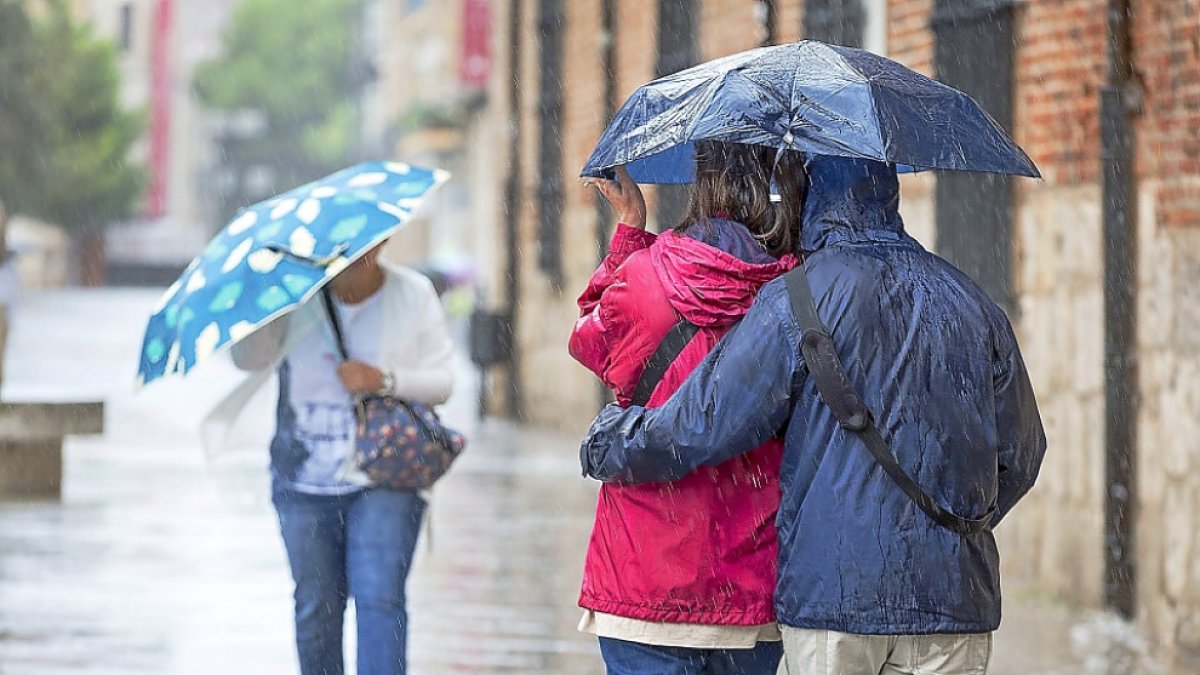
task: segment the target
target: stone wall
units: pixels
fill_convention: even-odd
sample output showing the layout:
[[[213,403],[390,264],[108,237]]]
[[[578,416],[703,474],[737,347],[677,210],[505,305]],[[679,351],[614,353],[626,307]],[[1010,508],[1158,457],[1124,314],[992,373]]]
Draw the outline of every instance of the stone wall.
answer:
[[[1091,607],[1099,604],[1103,578],[1104,440],[1102,233],[1100,187],[1095,184],[1057,184],[1050,182],[1024,185],[1020,192],[1016,231],[1019,262],[1016,281],[1019,291],[1019,316],[1014,323],[1039,404],[1049,446],[1037,485],[999,530],[1006,580],[1020,584],[1035,583],[1040,589]]]
[[[1177,657],[1200,669],[1200,416],[1200,263],[1200,221],[1186,228],[1168,226],[1170,216],[1161,210],[1162,181],[1148,180],[1141,183],[1138,254],[1138,358],[1141,395],[1138,428],[1137,611],[1139,624],[1160,643],[1177,648]]]
[[[1135,5],[1134,23],[1135,59],[1146,89],[1143,111],[1136,128],[1139,149],[1138,340],[1141,393],[1138,427],[1138,623],[1162,644],[1173,647],[1174,656],[1192,672],[1200,672],[1200,454],[1200,176],[1200,3],[1196,0],[1139,0]]]

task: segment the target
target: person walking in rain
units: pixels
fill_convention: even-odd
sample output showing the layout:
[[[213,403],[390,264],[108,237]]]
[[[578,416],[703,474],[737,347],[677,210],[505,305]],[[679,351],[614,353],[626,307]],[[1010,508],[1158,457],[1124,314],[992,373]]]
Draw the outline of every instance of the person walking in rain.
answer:
[[[365,476],[341,471],[355,441],[354,396],[384,394],[431,405],[443,403],[452,391],[452,346],[438,297],[430,281],[415,271],[379,263],[381,245],[371,249],[331,280],[331,309],[339,314],[351,360],[341,362],[318,294],[296,312],[276,320],[233,347],[233,359],[240,368],[254,370],[277,367],[279,392],[277,428],[271,446],[273,497],[295,585],[295,631],[302,675],[337,675],[343,672],[343,617],[349,596],[354,598],[357,615],[357,672],[361,675],[396,675],[406,673],[406,578],[411,567],[426,501],[419,493],[369,486]]]
[[[773,521],[779,504],[778,475],[782,444],[765,437],[753,451],[717,465],[675,475],[672,483],[632,486],[604,485],[600,492],[579,602],[585,611],[580,629],[597,635],[608,672],[614,675],[657,674],[775,674],[782,653],[772,603],[776,575],[777,543]],[[707,140],[696,145],[696,175],[687,212],[678,227],[657,236],[646,232],[646,208],[641,192],[622,167],[613,181],[599,181],[600,192],[611,202],[619,219],[608,253],[579,300],[581,314],[570,339],[570,353],[609,385],[622,405],[654,405],[666,399],[734,323],[744,316],[760,287],[798,264],[793,254],[805,189],[801,155],[787,151],[776,164],[775,149]],[[770,192],[773,171],[781,190],[775,203]]]
[[[818,319],[832,334],[834,348],[870,415],[844,426],[820,394],[813,372],[825,372],[825,364],[805,362],[793,277],[769,281],[743,319],[660,408],[610,406],[601,412],[580,450],[583,473],[616,485],[677,480],[707,466],[719,466],[781,435],[785,444],[779,517],[779,573],[774,602],[784,638],[786,672],[793,675],[923,673],[962,675],[986,672],[1001,609],[998,551],[992,532],[1034,483],[1045,451],[1045,437],[1031,386],[1007,317],[971,279],[905,234],[898,210],[899,190],[894,164],[822,156],[809,160],[809,183],[799,247],[805,258],[803,268],[788,275],[806,274]],[[876,430],[900,470],[916,482],[907,486],[868,450],[865,432]],[[922,487],[936,503],[917,504]]]

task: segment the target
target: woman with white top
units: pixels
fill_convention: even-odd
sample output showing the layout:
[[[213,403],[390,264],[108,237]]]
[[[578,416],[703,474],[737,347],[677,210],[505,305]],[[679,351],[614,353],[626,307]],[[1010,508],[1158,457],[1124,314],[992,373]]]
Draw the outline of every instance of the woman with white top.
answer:
[[[276,432],[271,445],[272,492],[295,585],[296,638],[302,675],[338,675],[343,673],[342,628],[347,599],[354,597],[357,621],[357,662],[360,675],[404,674],[406,667],[406,584],[426,503],[419,493],[370,487],[362,474],[342,469],[355,441],[354,397],[367,394],[386,394],[431,405],[443,403],[452,391],[452,345],[438,296],[427,278],[410,269],[380,264],[378,246],[353,263],[330,282],[334,306],[343,327],[349,360],[341,362],[320,297],[315,297],[296,312],[278,320],[234,347],[234,362],[245,370],[275,367],[279,382]]]

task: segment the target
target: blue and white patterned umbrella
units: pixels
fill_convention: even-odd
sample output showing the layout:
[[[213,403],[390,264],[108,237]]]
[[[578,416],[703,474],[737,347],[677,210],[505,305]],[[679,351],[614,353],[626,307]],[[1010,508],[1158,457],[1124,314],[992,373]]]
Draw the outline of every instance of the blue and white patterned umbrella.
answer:
[[[302,304],[345,267],[407,223],[423,198],[449,178],[448,172],[393,162],[372,162],[354,166],[243,210],[218,234],[167,291],[150,318],[143,344],[137,381],[139,386],[170,374],[184,374],[204,359],[248,336],[262,326]]]

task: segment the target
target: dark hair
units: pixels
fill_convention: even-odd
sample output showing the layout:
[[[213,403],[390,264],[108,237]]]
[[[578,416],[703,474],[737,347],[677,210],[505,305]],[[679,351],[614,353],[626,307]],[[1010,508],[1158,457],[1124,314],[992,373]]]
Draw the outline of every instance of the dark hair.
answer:
[[[801,153],[789,150],[779,153],[775,148],[737,143],[705,140],[694,143],[696,174],[691,190],[688,207],[676,230],[680,231],[721,214],[746,226],[771,254],[777,257],[794,251],[799,236],[801,211],[807,194],[808,182]],[[781,199],[777,202],[771,202],[771,187],[772,173]]]

